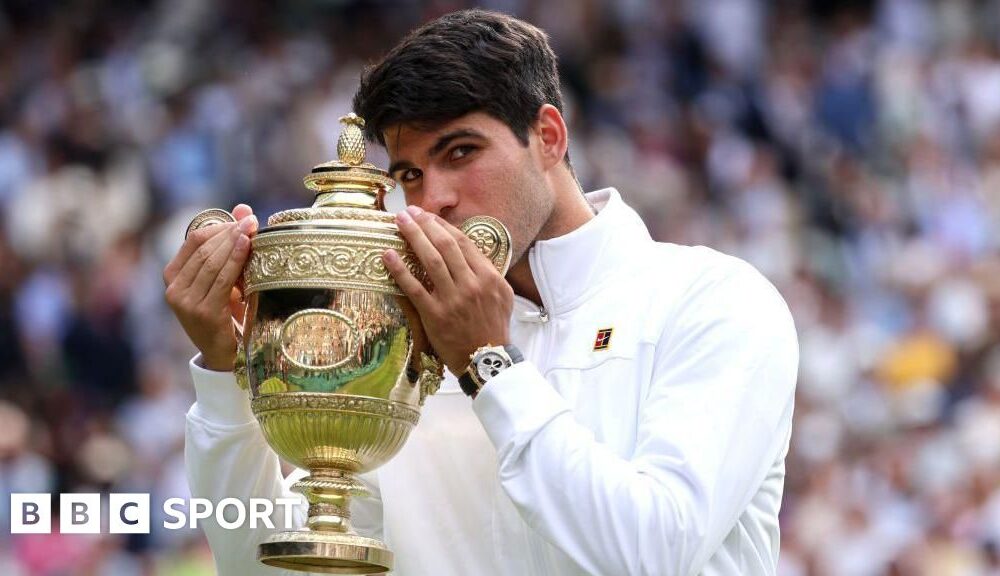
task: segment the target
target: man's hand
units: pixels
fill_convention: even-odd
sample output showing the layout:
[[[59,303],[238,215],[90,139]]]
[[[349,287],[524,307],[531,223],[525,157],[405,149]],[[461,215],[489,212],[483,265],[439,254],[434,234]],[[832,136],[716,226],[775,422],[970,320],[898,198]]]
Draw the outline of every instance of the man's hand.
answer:
[[[429,292],[409,271],[395,251],[388,249],[383,258],[387,269],[418,312],[432,347],[453,374],[460,375],[467,367],[472,353],[482,345],[509,345],[509,324],[513,303],[513,290],[492,264],[462,232],[442,219],[411,205],[395,219],[402,235],[419,259],[433,284],[433,291]]]
[[[177,254],[165,268],[163,274],[166,301],[174,312],[188,336],[201,353],[203,367],[210,370],[229,371],[233,370],[236,351],[236,338],[233,317],[242,322],[245,306],[242,301],[242,292],[236,285],[250,252],[251,237],[256,233],[258,224],[250,206],[240,204],[232,211],[238,223],[214,224],[191,232]]]

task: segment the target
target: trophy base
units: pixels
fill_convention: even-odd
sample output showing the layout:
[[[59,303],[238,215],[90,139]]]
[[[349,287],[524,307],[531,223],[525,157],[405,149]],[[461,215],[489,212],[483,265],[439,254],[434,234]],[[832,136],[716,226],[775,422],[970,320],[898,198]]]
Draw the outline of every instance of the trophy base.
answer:
[[[393,554],[378,540],[347,533],[300,530],[299,531],[278,533],[259,545],[257,557],[262,563],[278,568],[309,572],[331,574],[380,574],[390,571],[393,565]]]

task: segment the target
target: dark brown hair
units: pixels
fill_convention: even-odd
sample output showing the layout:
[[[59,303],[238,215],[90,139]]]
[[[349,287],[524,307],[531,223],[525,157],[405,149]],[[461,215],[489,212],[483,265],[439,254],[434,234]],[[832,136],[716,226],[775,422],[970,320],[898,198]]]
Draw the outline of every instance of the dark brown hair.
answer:
[[[540,107],[548,102],[562,112],[563,106],[559,84],[556,58],[545,33],[533,25],[500,13],[478,9],[471,9],[447,14],[412,31],[379,62],[364,71],[353,103],[355,112],[366,120],[366,137],[385,146],[383,133],[390,126],[409,123],[431,127],[476,111],[482,111],[505,123],[525,146],[528,142],[528,129],[535,121]]]

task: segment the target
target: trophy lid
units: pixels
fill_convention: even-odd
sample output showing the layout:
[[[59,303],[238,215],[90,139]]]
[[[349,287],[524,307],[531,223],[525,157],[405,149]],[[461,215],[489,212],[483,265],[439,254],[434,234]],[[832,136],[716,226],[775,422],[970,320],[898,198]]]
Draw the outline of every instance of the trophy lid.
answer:
[[[387,172],[366,161],[366,147],[363,133],[364,119],[352,113],[339,118],[342,126],[337,145],[338,158],[315,166],[303,179],[305,187],[316,194],[313,204],[310,208],[286,210],[272,215],[268,220],[269,226],[291,223],[301,224],[313,220],[346,219],[368,221],[393,222],[392,215],[385,213],[384,195],[397,185]]]
[[[305,187],[316,194],[312,206],[286,210],[273,214],[254,238],[250,260],[244,272],[246,292],[287,288],[358,289],[402,295],[380,260],[382,255],[389,248],[396,250],[415,274],[424,277],[419,265],[399,234],[394,215],[385,211],[383,196],[395,187],[395,182],[385,171],[366,161],[366,150],[363,132],[364,120],[353,113],[340,117],[341,129],[337,146],[338,158],[315,167],[304,178]]]

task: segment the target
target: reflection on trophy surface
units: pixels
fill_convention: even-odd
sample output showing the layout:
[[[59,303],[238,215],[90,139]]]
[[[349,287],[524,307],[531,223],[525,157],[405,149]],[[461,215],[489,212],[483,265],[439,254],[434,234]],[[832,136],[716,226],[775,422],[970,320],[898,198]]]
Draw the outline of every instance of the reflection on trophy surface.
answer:
[[[343,128],[338,144],[338,160],[319,165],[305,178],[305,185],[317,194],[313,207],[275,213],[253,240],[251,255],[243,276],[247,310],[236,364],[237,380],[249,390],[252,409],[270,446],[284,459],[310,474],[293,486],[311,504],[305,529],[276,533],[259,546],[258,557],[265,564],[298,570],[345,574],[381,573],[392,569],[393,555],[380,541],[356,535],[350,528],[349,498],[366,496],[365,488],[353,475],[379,467],[399,451],[416,423],[425,397],[437,390],[443,368],[425,342],[419,321],[381,261],[384,251],[395,248],[418,279],[426,276],[398,233],[393,215],[384,211],[383,196],[396,185],[386,172],[366,162],[362,119],[352,114],[342,118]],[[503,273],[509,264],[510,236],[503,224],[490,217],[474,217],[463,224],[462,229]],[[205,210],[193,220],[188,230],[234,218],[222,209]]]

